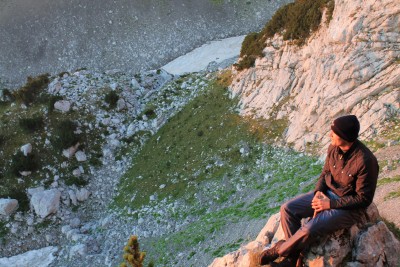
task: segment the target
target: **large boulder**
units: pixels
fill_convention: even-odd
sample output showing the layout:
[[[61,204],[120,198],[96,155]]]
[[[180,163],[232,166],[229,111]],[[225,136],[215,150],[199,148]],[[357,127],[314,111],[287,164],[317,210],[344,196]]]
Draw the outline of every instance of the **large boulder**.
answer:
[[[45,267],[50,265],[54,261],[55,257],[53,254],[57,252],[58,248],[53,246],[49,246],[41,249],[29,251],[25,253],[10,257],[0,258],[0,266],[8,267],[12,266],[25,267]]]
[[[18,206],[18,201],[14,199],[0,199],[0,215],[10,216],[13,212],[17,210]]]
[[[348,229],[339,230],[334,233],[324,237],[305,250],[304,266],[309,267],[320,267],[341,266],[354,267],[397,266],[400,261],[400,243],[379,218],[379,214],[375,204],[371,204],[368,209],[364,220]],[[284,235],[280,223],[280,218],[279,213],[271,216],[264,228],[263,228],[255,241],[253,241],[234,252],[228,254],[220,258],[215,259],[209,267],[254,267],[258,266],[258,259],[261,252],[272,245],[279,240],[284,239]]]
[[[34,209],[37,215],[38,215],[43,218],[47,217],[49,215],[58,211],[60,201],[61,193],[61,192],[56,189],[52,189],[50,190],[46,190],[41,192],[37,192],[32,195],[31,201],[31,205]]]

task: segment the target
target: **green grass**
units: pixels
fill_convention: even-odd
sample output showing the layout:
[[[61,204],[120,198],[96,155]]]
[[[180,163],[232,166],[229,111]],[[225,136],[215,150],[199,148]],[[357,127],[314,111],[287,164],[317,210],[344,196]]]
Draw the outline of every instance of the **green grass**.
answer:
[[[115,200],[115,204],[120,207],[128,206],[136,209],[149,202],[149,197],[157,192],[159,200],[167,197],[180,198],[185,193],[194,192],[195,187],[191,185],[221,177],[233,166],[248,164],[257,153],[254,149],[248,157],[242,157],[240,153],[241,144],[245,143],[253,147],[257,139],[256,135],[250,129],[250,123],[241,119],[233,110],[237,103],[237,99],[230,99],[227,89],[215,82],[208,90],[200,95],[186,106],[153,136],[149,140],[134,160],[134,166],[122,177],[119,187],[119,194]],[[126,196],[133,192],[137,192],[136,199],[132,202]],[[159,186],[163,184],[167,186],[159,191]]]
[[[398,175],[396,176],[395,176],[391,178],[384,178],[378,179],[377,185],[380,186],[390,183],[396,182],[400,181],[400,176]]]
[[[230,73],[225,73],[211,83],[210,87],[190,102],[154,135],[152,135],[133,160],[133,165],[122,178],[119,185],[119,195],[114,199],[113,208],[120,208],[123,213],[134,218],[141,214],[151,215],[157,223],[161,218],[158,214],[148,213],[141,208],[156,205],[162,200],[166,200],[166,205],[175,201],[187,203],[176,210],[168,210],[164,216],[168,220],[183,221],[188,217],[197,219],[178,231],[159,238],[147,238],[143,243],[150,255],[156,255],[158,265],[175,265],[174,251],[183,251],[189,247],[199,247],[227,226],[243,220],[266,219],[268,215],[278,212],[280,204],[287,199],[312,189],[316,178],[321,170],[321,164],[316,164],[316,158],[305,156],[294,151],[271,147],[265,143],[280,137],[286,126],[286,121],[264,121],[241,117],[236,113],[237,99],[230,99],[226,86],[230,81]],[[231,249],[230,244],[218,244],[222,248],[216,247],[207,249],[209,253]],[[241,156],[240,149],[247,146],[250,153],[246,156]],[[157,201],[149,202],[152,195],[157,195]],[[267,182],[262,179],[267,173],[271,175]],[[194,258],[198,255],[189,252],[190,258]],[[240,199],[251,196],[246,202]],[[134,210],[133,214],[126,213],[127,210]],[[237,189],[238,183],[243,188]],[[162,184],[165,188],[159,189]]]

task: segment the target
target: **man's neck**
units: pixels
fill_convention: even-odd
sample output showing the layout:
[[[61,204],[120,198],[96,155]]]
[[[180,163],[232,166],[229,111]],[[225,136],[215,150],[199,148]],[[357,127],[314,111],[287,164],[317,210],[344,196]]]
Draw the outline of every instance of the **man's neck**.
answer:
[[[343,151],[341,152],[346,153],[351,147],[354,143],[353,141],[352,143],[349,143],[338,147]]]

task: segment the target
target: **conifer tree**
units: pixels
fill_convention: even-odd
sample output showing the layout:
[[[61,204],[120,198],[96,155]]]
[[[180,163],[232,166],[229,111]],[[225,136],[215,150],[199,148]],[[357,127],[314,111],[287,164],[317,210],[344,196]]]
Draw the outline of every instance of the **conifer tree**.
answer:
[[[124,248],[124,253],[123,257],[125,261],[125,262],[121,263],[120,267],[129,267],[127,266],[134,267],[143,267],[143,264],[146,254],[145,252],[140,252],[139,244],[138,241],[138,237],[134,235],[132,235],[129,239],[127,244]],[[153,266],[152,263],[151,266]]]

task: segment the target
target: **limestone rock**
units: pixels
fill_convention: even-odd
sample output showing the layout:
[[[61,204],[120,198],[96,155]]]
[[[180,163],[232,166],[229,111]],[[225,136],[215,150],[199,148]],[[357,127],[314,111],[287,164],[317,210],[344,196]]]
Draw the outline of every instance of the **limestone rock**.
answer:
[[[1,215],[9,216],[10,215],[17,210],[18,206],[18,201],[14,199],[0,199],[0,215]]]
[[[390,0],[344,1],[336,0],[333,17],[329,24],[322,22],[318,30],[312,34],[304,46],[299,47],[277,35],[267,41],[270,45],[264,49],[264,57],[256,60],[255,67],[239,72],[233,69],[233,81],[230,88],[233,96],[239,96],[241,114],[273,120],[282,119],[287,121],[287,126],[281,137],[287,143],[291,143],[296,150],[302,150],[313,144],[325,147],[329,142],[328,134],[331,122],[336,117],[347,114],[354,114],[358,116],[361,126],[360,138],[370,138],[384,129],[383,121],[400,116],[399,94],[400,69],[394,60],[400,57],[400,51],[397,47],[400,36],[400,27],[395,27],[400,9],[398,4]]]
[[[58,101],[54,103],[54,107],[55,109],[60,111],[64,113],[68,112],[70,110],[71,106],[70,102],[66,100],[62,100]]]
[[[20,148],[20,150],[24,155],[25,156],[29,155],[28,154],[32,152],[32,145],[29,143],[24,145]]]
[[[53,213],[55,213],[58,211],[61,194],[57,189],[50,189],[52,190],[47,190],[33,194],[31,200],[31,204],[35,211],[37,215],[38,215],[42,218],[44,218]]]
[[[90,193],[86,188],[82,188],[76,191],[76,197],[78,201],[83,201],[87,200],[90,194]]]
[[[388,229],[382,221],[379,221],[379,214],[375,204],[371,204],[366,213],[364,220],[348,229],[343,229],[322,238],[305,250],[304,264],[308,267],[319,266],[369,266],[373,267],[378,266],[396,266],[400,260],[400,243]],[[267,223],[255,240],[235,251],[213,261],[209,267],[236,267],[243,266],[253,267],[258,266],[257,260],[265,245],[269,247],[278,240],[285,238],[280,223],[280,218],[279,214],[272,215]]]
[[[69,255],[71,259],[72,258],[79,256],[85,256],[87,252],[87,246],[84,244],[78,244],[72,247],[71,247]]]
[[[87,160],[86,154],[82,151],[77,151],[75,154],[75,156],[78,162],[82,162]]]
[[[76,145],[72,146],[69,148],[63,150],[63,156],[68,157],[66,158],[70,158],[75,155],[76,151],[77,151],[80,144],[78,142]]]
[[[8,266],[29,267],[46,267],[50,265],[54,261],[55,257],[53,254],[57,252],[58,248],[53,246],[49,246],[41,249],[29,251],[25,253],[10,257],[6,258],[0,258],[0,266],[4,266],[4,267]]]

